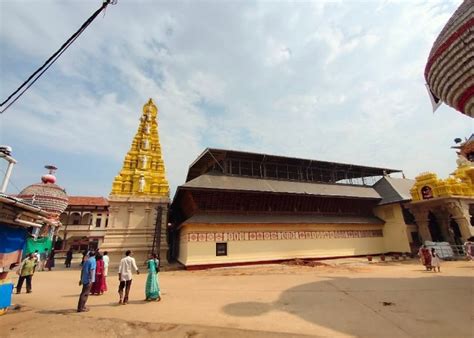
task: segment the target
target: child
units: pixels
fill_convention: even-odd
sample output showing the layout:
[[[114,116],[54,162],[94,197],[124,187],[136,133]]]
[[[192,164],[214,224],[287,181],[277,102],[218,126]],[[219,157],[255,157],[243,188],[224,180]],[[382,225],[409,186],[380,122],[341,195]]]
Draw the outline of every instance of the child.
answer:
[[[436,268],[437,268],[439,273],[440,271],[440,259],[436,252],[434,248],[431,249],[431,254],[432,258],[431,261],[431,265],[433,269],[434,272],[436,272]]]

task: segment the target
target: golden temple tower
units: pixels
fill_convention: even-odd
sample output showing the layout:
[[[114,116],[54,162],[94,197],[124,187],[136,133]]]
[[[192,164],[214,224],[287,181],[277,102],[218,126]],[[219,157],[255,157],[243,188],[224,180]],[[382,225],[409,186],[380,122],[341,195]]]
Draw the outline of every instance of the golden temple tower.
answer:
[[[111,264],[117,264],[126,250],[132,250],[138,264],[144,263],[151,252],[159,252],[161,261],[165,263],[168,248],[166,240],[167,218],[169,199],[169,186],[165,176],[165,169],[159,139],[157,117],[158,109],[151,98],[144,106],[137,132],[134,138],[130,149],[125,157],[122,168],[114,180],[109,198],[109,225],[101,251],[108,251],[111,259]]]
[[[151,98],[143,107],[143,113],[140,119],[138,130],[134,138],[130,149],[125,158],[122,169],[119,175],[115,177],[112,188],[111,196],[132,196],[169,197],[169,186],[165,176],[165,170],[161,152],[158,133],[157,117],[158,109]]]

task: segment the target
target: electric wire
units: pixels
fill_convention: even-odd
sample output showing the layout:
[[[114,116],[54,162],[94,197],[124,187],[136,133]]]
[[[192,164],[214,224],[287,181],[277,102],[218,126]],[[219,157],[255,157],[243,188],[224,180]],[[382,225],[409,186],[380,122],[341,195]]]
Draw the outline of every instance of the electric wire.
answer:
[[[44,64],[40,67],[32,74],[4,101],[0,103],[0,107],[2,107],[8,103],[8,105],[4,109],[0,111],[0,114],[4,112],[24,94],[44,73],[69,47],[82,33],[102,11],[106,9],[109,4],[116,4],[118,0],[104,0],[102,6],[93,13],[81,26],[54,54],[44,62]],[[13,101],[9,102],[13,97],[15,97]]]

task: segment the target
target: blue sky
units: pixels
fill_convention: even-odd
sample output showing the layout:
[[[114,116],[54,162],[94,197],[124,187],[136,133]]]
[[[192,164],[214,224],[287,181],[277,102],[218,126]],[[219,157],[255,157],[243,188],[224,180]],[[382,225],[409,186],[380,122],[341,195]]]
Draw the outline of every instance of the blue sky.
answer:
[[[159,129],[166,169],[172,192],[184,181],[189,164],[208,146],[402,169],[408,178],[432,170],[444,177],[454,170],[456,155],[450,148],[455,137],[468,137],[473,130],[473,120],[444,105],[434,115],[424,86],[423,71],[432,42],[461,1],[343,1],[321,2],[245,1],[141,1],[119,0],[117,5],[108,7],[105,17],[100,15],[49,71],[13,106],[0,117],[0,144],[12,145],[17,161],[9,191],[13,193],[29,184],[39,181],[44,165],[51,163],[59,167],[58,182],[72,195],[108,195],[114,176],[118,173],[137,127],[142,105],[151,97],[159,105]],[[0,4],[1,98],[5,98],[79,27],[102,1],[16,1],[2,0]]]

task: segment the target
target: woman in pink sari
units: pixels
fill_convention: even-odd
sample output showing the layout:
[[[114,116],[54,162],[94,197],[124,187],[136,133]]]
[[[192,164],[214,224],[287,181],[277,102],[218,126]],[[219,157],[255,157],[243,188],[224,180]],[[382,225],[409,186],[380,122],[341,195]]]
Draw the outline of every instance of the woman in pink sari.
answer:
[[[93,284],[92,285],[90,293],[93,295],[99,295],[103,294],[103,292],[107,291],[106,282],[106,280],[104,274],[104,263],[103,258],[101,254],[97,253],[96,256],[96,261],[95,280]]]

